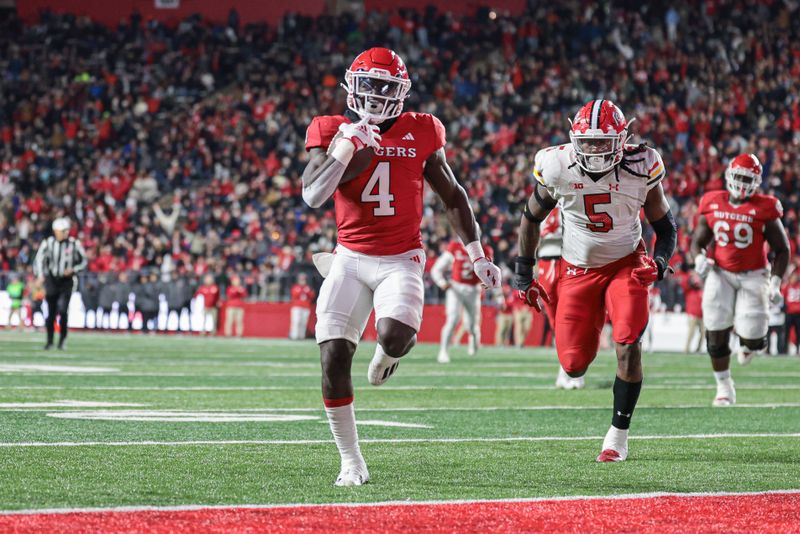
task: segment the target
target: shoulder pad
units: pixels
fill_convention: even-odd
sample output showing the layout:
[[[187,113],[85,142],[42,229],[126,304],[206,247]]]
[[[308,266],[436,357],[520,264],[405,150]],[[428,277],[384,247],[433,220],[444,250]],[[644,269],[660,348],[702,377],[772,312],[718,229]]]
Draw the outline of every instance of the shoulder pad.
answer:
[[[550,147],[541,150],[535,154],[533,175],[537,182],[546,187],[552,187],[556,182],[561,173],[561,162],[558,156],[559,147]]]

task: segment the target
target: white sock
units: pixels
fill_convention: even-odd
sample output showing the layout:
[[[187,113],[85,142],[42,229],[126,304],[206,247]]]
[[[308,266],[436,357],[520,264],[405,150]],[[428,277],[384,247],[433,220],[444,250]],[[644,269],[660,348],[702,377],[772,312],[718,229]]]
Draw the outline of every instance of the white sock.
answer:
[[[604,439],[602,450],[608,449],[612,449],[623,453],[623,449],[627,449],[628,429],[620,429],[611,425]]]
[[[726,380],[730,380],[731,376],[730,369],[723,371],[714,371],[714,376],[717,382],[718,383],[722,382]]]
[[[360,451],[358,440],[358,436],[354,411],[354,405],[352,401],[347,404],[340,406],[330,407],[326,406],[325,410],[333,436],[341,457],[342,465],[363,463],[363,458]]]

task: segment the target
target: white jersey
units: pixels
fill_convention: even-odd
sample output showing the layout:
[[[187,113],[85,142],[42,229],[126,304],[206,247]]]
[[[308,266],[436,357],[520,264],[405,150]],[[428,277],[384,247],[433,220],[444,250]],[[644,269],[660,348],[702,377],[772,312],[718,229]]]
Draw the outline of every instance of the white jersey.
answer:
[[[569,143],[540,150],[535,156],[534,175],[538,182],[545,187],[561,208],[563,229],[562,256],[565,261],[578,267],[591,268],[601,267],[633,253],[640,244],[642,231],[640,213],[648,192],[659,184],[665,176],[665,169],[659,152],[646,146],[626,145],[624,161],[614,169],[596,181],[583,172],[576,162],[573,146]]]

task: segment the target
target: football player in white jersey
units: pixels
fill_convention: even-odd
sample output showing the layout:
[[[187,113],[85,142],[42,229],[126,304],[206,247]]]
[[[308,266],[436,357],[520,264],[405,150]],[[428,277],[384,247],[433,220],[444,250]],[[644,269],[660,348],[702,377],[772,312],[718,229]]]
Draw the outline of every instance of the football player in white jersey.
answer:
[[[661,184],[666,172],[661,157],[655,150],[644,145],[627,145],[629,124],[618,107],[608,100],[593,100],[578,110],[570,130],[571,143],[540,150],[535,156],[534,175],[537,181],[533,194],[525,207],[519,231],[519,256],[515,258],[512,285],[519,297],[538,311],[542,310],[540,299],[546,302],[550,300],[539,281],[534,278],[535,252],[540,237],[540,225],[556,205],[560,207],[563,219],[562,259],[557,287],[558,299],[555,322],[557,354],[563,369],[572,377],[583,376],[596,354],[606,311],[611,319],[618,363],[613,391],[614,397],[612,423],[603,443],[598,462],[624,461],[628,453],[627,439],[630,422],[642,385],[641,338],[649,318],[648,286],[664,277],[677,240],[677,229]],[[642,206],[657,235],[653,257],[647,255],[641,236],[642,229],[639,214]]]

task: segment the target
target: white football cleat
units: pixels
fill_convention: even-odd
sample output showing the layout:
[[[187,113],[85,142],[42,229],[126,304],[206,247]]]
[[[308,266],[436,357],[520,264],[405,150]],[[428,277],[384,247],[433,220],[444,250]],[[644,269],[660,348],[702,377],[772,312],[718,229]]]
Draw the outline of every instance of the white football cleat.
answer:
[[[557,389],[571,390],[574,389],[583,389],[585,385],[584,376],[574,378],[569,376],[562,368],[559,371],[555,385]]]
[[[478,345],[477,341],[475,337],[470,335],[468,340],[468,344],[467,353],[470,356],[475,356],[478,350]]]
[[[363,463],[357,464],[343,465],[341,470],[334,484],[336,486],[342,487],[359,486],[366,484],[369,480],[369,475],[366,464],[362,462]]]
[[[396,358],[383,354],[376,354],[370,362],[368,370],[368,379],[369,383],[375,386],[381,385],[389,379],[396,370],[399,365],[400,358]]]
[[[737,360],[740,365],[745,366],[749,364],[757,354],[757,351],[751,351],[743,347],[740,347],[737,352]]]
[[[445,352],[444,350],[440,350],[437,357],[437,362],[442,364],[446,364],[451,362],[450,361],[449,355],[446,350]]]
[[[605,463],[606,462],[617,462],[626,461],[628,454],[628,443],[627,445],[628,429],[624,430],[611,426],[605,437],[600,455],[596,459],[597,462]]]
[[[725,407],[734,405],[736,401],[736,394],[733,379],[725,379],[717,383],[717,393],[712,405],[716,407]]]

